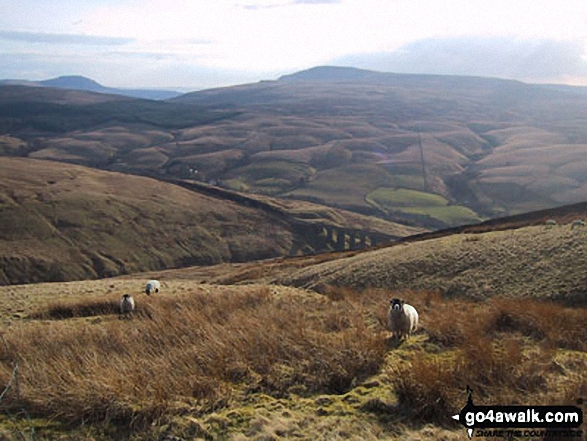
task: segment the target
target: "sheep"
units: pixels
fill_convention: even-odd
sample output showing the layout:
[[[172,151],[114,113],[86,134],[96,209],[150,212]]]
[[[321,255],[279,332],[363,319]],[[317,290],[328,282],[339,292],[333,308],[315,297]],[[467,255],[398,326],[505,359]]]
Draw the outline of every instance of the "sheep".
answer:
[[[134,311],[136,306],[133,298],[132,295],[128,294],[124,294],[121,299],[120,306],[120,314],[123,316],[130,316],[130,314]]]
[[[571,225],[571,229],[573,229],[577,227],[585,227],[585,223],[583,220],[577,219],[573,221]]]
[[[158,293],[160,289],[160,282],[157,280],[151,280],[146,283],[145,293],[149,296],[152,292],[157,293]]]
[[[552,228],[552,227],[557,225],[557,224],[556,220],[552,219],[548,219],[545,223],[546,227],[548,228]]]
[[[400,341],[403,337],[408,337],[417,330],[419,317],[415,308],[400,299],[395,298],[390,300],[390,307],[388,313],[388,327],[393,336],[397,337]]]

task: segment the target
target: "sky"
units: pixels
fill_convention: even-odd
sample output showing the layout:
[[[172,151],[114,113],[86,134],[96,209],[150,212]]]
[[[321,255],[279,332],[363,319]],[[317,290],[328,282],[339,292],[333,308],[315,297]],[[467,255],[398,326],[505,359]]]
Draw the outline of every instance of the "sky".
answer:
[[[174,89],[183,91],[276,79],[280,76],[320,65],[339,65],[393,72],[488,76],[515,79],[530,82],[587,85],[587,1],[581,0],[183,0],[1,0],[0,5],[0,79],[42,80],[62,75],[84,75],[110,87],[141,87]]]

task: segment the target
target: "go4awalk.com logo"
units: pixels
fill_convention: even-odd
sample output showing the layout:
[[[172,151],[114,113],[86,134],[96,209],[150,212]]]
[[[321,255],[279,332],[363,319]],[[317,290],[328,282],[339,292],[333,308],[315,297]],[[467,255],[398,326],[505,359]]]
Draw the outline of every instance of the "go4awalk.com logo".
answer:
[[[469,438],[476,436],[503,438],[513,438],[517,437],[555,439],[582,439],[583,432],[580,428],[583,422],[583,413],[581,408],[577,406],[502,406],[498,405],[486,406],[478,406],[473,403],[472,390],[467,386],[468,398],[467,403],[458,414],[451,417],[460,422],[467,430]],[[578,400],[578,404],[582,404],[582,400]]]

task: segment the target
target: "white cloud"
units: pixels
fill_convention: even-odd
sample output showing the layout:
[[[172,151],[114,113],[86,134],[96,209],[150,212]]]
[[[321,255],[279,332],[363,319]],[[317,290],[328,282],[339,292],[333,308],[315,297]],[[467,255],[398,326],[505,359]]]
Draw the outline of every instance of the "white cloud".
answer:
[[[0,31],[13,36],[10,45],[10,53],[24,53],[33,42],[26,40],[45,37],[66,46],[66,36],[80,36],[78,42],[90,43],[92,38],[104,38],[103,43],[111,42],[112,50],[93,54],[90,61],[95,64],[103,63],[100,57],[105,56],[111,60],[122,53],[114,50],[117,42],[124,43],[124,53],[157,55],[159,60],[175,61],[183,67],[229,70],[254,74],[258,77],[269,72],[289,72],[322,64],[352,54],[371,54],[392,52],[415,41],[460,38],[505,38],[573,43],[582,48],[587,39],[587,3],[583,0],[567,0],[560,2],[541,0],[443,0],[199,0],[47,0],[41,3],[34,0],[4,0],[0,5]],[[151,70],[149,64],[137,64],[136,69]],[[111,86],[120,76],[118,72],[112,72]],[[71,52],[75,53],[74,41],[70,41]],[[155,78],[151,81],[172,81]],[[126,60],[120,59],[119,64],[124,65]]]
[[[415,73],[488,76],[516,79],[535,82],[545,82],[566,81],[570,78],[583,78],[582,84],[587,80],[587,62],[583,55],[583,46],[575,42],[551,40],[520,39],[508,37],[483,38],[479,37],[454,37],[448,38],[425,39],[408,44],[395,51],[366,54],[357,54],[345,56],[332,60],[332,63],[369,69],[402,73]]]
[[[296,4],[330,4],[341,3],[341,0],[294,0],[293,3]]]
[[[0,40],[4,40],[29,43],[53,44],[66,45],[91,45],[96,46],[105,45],[109,46],[114,45],[122,45],[132,43],[134,40],[130,38],[123,38],[108,36],[100,36],[76,34],[58,34],[52,33],[30,32],[6,31],[0,31]]]

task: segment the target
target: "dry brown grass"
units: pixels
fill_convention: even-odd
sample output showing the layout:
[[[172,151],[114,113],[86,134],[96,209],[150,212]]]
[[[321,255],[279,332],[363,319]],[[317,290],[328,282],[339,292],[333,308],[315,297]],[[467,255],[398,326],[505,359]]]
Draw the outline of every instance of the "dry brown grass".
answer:
[[[260,210],[237,205],[229,201],[210,197],[156,180],[90,169],[84,167],[23,158],[1,158],[0,195],[0,257],[0,284],[9,284],[101,278],[127,273],[200,264],[210,264],[233,260],[242,261],[287,255],[293,240],[289,225]]]
[[[6,384],[16,361],[19,365],[19,393],[12,387],[0,404],[0,414],[28,412],[37,428],[46,417],[75,431],[87,428],[92,435],[104,430],[104,439],[160,439],[162,434],[173,434],[189,440],[194,430],[219,439],[258,439],[262,434],[275,437],[282,433],[304,438],[329,439],[343,432],[366,439],[405,439],[410,432],[421,439],[434,439],[431,429],[458,433],[462,430],[451,425],[450,414],[459,410],[466,401],[465,386],[473,387],[476,404],[570,404],[587,391],[585,347],[585,308],[572,309],[545,302],[496,299],[484,303],[445,297],[434,291],[400,291],[369,289],[361,292],[348,288],[328,287],[323,295],[285,287],[263,285],[217,286],[167,279],[159,296],[137,295],[139,308],[132,320],[123,320],[111,312],[121,292],[131,291],[136,282],[123,280],[110,282],[110,301],[89,292],[97,289],[98,282],[65,284],[68,291],[58,302],[43,302],[24,319],[13,320],[2,335],[6,343],[0,346],[0,383]],[[386,338],[385,328],[388,299],[399,296],[417,308],[421,320],[418,332],[400,345]],[[55,292],[55,283],[38,287]]]
[[[426,329],[432,340],[445,346],[455,346],[462,345],[473,336],[498,337],[504,333],[516,333],[530,338],[546,347],[555,347],[583,351],[587,351],[587,327],[581,325],[587,321],[587,310],[583,308],[570,308],[552,302],[521,299],[494,298],[486,302],[480,303],[459,299],[449,299],[433,302],[434,306],[427,313],[430,318]]]
[[[482,300],[497,296],[515,298],[550,299],[569,306],[587,306],[587,299],[585,287],[584,269],[587,264],[587,235],[577,229],[571,231],[570,226],[548,229],[543,226],[533,226],[507,231],[496,231],[476,235],[458,234],[417,242],[406,242],[386,248],[360,253],[347,259],[339,259],[304,267],[279,278],[278,283],[313,289],[330,284],[362,289],[370,287],[398,290],[417,290],[438,291],[447,296]]]
[[[490,403],[522,404],[530,402],[548,404],[558,400],[571,404],[579,397],[578,393],[587,387],[586,376],[568,377],[566,373],[563,382],[555,376],[566,371],[557,360],[557,350],[561,349],[582,352],[587,351],[587,308],[567,308],[553,303],[530,300],[496,299],[481,303],[458,299],[444,299],[434,292],[415,294],[415,304],[421,303],[424,329],[430,341],[444,349],[440,353],[424,355],[397,369],[394,376],[399,405],[413,419],[445,425],[451,423],[445,416],[451,412],[457,412],[464,403],[464,386],[472,387],[478,400]],[[583,363],[583,367],[573,366],[580,371],[586,367],[581,358],[573,357],[573,363]]]
[[[49,417],[72,423],[94,423],[109,422],[140,427],[163,418],[183,406],[194,406],[202,411],[222,407],[236,389],[264,392],[276,396],[285,396],[292,392],[299,394],[345,392],[356,381],[375,374],[383,361],[385,352],[384,340],[378,331],[365,323],[363,306],[359,303],[336,304],[318,295],[273,294],[268,287],[221,290],[214,295],[192,292],[166,298],[142,299],[141,305],[150,313],[136,316],[130,321],[111,318],[40,321],[31,320],[14,327],[5,337],[6,343],[0,362],[0,382],[7,383],[14,362],[18,362],[20,371],[20,398],[10,393],[1,404],[6,408],[23,408],[33,415]],[[65,315],[87,316],[92,304],[97,307],[95,314],[104,314],[103,303],[83,299],[76,308],[48,307],[45,316],[55,318]]]

